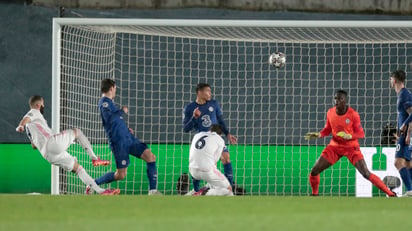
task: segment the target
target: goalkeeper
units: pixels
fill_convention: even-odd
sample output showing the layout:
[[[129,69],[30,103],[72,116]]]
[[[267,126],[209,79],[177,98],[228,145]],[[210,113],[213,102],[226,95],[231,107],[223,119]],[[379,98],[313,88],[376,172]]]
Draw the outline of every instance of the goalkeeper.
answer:
[[[345,156],[365,178],[389,196],[397,196],[391,191],[386,186],[379,177],[369,171],[364,160],[364,158],[360,150],[358,139],[363,138],[365,134],[360,122],[360,116],[355,110],[347,105],[347,92],[343,90],[338,90],[334,96],[335,106],[327,111],[326,126],[319,132],[309,132],[303,137],[307,140],[317,138],[322,138],[332,133],[332,138],[328,146],[324,150],[312,169],[309,178],[313,196],[318,196],[319,194],[320,173],[334,164],[343,156]]]

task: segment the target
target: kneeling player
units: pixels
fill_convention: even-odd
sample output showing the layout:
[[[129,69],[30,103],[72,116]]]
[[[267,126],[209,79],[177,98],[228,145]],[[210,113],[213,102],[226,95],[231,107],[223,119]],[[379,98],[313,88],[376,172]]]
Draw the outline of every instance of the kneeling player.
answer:
[[[309,178],[310,184],[312,188],[312,195],[317,196],[320,180],[319,174],[324,170],[328,168],[339,160],[342,156],[346,156],[349,160],[362,175],[365,178],[389,196],[395,196],[395,194],[386,187],[379,177],[369,171],[366,165],[365,161],[361,152],[358,140],[360,138],[364,138],[365,134],[360,122],[360,116],[355,110],[347,105],[347,92],[342,90],[338,90],[334,97],[335,103],[335,107],[328,110],[325,128],[318,132],[312,132],[305,135],[305,139],[320,138],[327,136],[332,133],[332,138],[328,146],[324,150],[312,169]]]
[[[23,132],[26,130],[27,135],[31,142],[33,148],[38,149],[44,158],[50,163],[59,166],[67,171],[71,171],[77,174],[82,181],[88,186],[92,187],[96,192],[105,195],[113,195],[121,193],[119,189],[109,190],[100,188],[91,177],[87,173],[82,166],[78,164],[76,158],[70,155],[66,150],[73,142],[76,138],[80,145],[84,148],[91,158],[94,166],[107,165],[111,162],[104,160],[100,160],[93,152],[90,142],[80,129],[75,128],[73,129],[63,131],[57,134],[53,134],[42,114],[44,107],[44,99],[40,96],[32,96],[29,102],[31,110],[24,116],[16,130],[18,132]]]
[[[216,164],[220,158],[225,144],[221,136],[222,130],[219,125],[211,125],[210,131],[197,133],[193,138],[190,149],[189,164],[189,170],[192,176],[196,180],[204,180],[211,186],[210,189],[203,189],[203,188],[193,195],[222,196],[233,196],[232,188],[226,177],[217,169]]]

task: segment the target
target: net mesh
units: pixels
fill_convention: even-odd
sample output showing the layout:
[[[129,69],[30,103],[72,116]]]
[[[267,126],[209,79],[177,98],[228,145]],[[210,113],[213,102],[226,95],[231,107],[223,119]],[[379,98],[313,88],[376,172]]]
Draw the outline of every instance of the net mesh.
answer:
[[[349,91],[349,104],[359,112],[367,137],[360,140],[361,146],[379,146],[382,127],[387,123],[396,121],[396,97],[389,87],[389,72],[396,69],[406,69],[412,50],[412,28],[312,27],[293,27],[155,26],[84,25],[63,25],[61,40],[61,93],[60,130],[76,127],[81,128],[91,141],[98,156],[113,161],[98,111],[98,101],[101,96],[100,81],[105,78],[115,79],[118,88],[115,103],[130,107],[126,120],[138,138],[148,144],[157,157],[158,175],[158,189],[167,194],[176,194],[175,184],[181,173],[188,172],[188,147],[193,133],[184,133],[182,129],[182,114],[184,106],[195,99],[195,89],[198,82],[211,83],[214,98],[220,103],[230,132],[238,137],[240,145],[229,145],[234,172],[234,181],[252,195],[307,195],[310,191],[308,176],[310,169],[330,138],[309,143],[302,138],[305,132],[321,130],[325,123],[327,109],[333,106],[332,101],[334,92],[341,88]],[[320,193],[327,195],[355,195],[354,169],[345,159],[321,174]],[[125,180],[111,184],[128,194],[146,194],[148,189],[145,162],[133,157]],[[72,146],[70,151],[93,177],[98,177],[116,166],[93,168],[90,159],[79,146]],[[61,193],[83,193],[85,187],[74,175],[63,173],[61,177]],[[287,55],[286,67],[279,69],[268,65],[269,54],[280,50]]]

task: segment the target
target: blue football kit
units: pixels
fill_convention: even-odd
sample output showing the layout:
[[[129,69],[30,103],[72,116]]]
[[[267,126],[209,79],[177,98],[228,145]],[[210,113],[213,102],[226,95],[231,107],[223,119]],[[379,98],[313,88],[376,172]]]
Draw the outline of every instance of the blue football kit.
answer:
[[[398,123],[397,122],[398,127],[398,131],[403,124],[409,116],[407,109],[412,106],[412,96],[410,92],[410,91],[405,88],[403,88],[399,93],[397,101]],[[412,146],[410,146],[410,144],[405,143],[405,140],[406,134],[400,134],[400,136],[396,145],[396,155],[394,155],[398,158],[403,158],[407,160],[411,160],[411,152]],[[408,127],[406,127],[406,132],[408,129]]]
[[[210,127],[214,124],[218,124],[221,126],[223,133],[227,136],[229,132],[225,122],[224,123],[223,114],[219,105],[216,100],[210,100],[203,104],[199,104],[195,101],[189,104],[184,108],[183,117],[183,128],[184,132],[196,131],[196,133],[204,131],[209,131]],[[233,172],[231,162],[230,162],[223,165],[224,169],[224,173],[226,177],[229,181],[232,186],[233,184]],[[197,118],[193,118],[193,112],[197,107],[202,114]],[[193,182],[195,191],[199,191],[199,181],[195,179]],[[222,152],[228,152],[226,145]]]
[[[108,137],[110,147],[114,155],[116,162],[117,168],[124,168],[128,166],[130,162],[129,158],[129,154],[130,154],[139,158],[142,154],[148,147],[145,143],[141,142],[133,136],[130,132],[128,127],[123,119],[124,111],[115,105],[111,99],[107,97],[102,97],[99,102],[99,107],[100,113],[105,131]]]

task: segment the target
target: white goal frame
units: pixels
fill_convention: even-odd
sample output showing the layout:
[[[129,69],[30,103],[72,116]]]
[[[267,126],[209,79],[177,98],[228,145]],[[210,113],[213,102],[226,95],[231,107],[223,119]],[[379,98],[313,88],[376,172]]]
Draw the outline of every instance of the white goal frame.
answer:
[[[407,27],[412,28],[412,21],[304,21],[292,20],[288,21],[252,20],[201,20],[151,19],[114,19],[92,18],[53,18],[52,27],[52,115],[52,129],[55,134],[60,131],[60,92],[61,60],[61,28],[66,25],[102,25],[115,26],[117,25],[128,26],[195,26],[199,27],[206,26],[218,26],[241,27],[328,27],[338,27],[345,28],[354,27],[358,28],[379,27],[377,28],[394,27],[400,28]],[[51,172],[51,194],[59,194],[59,167],[52,165]]]

